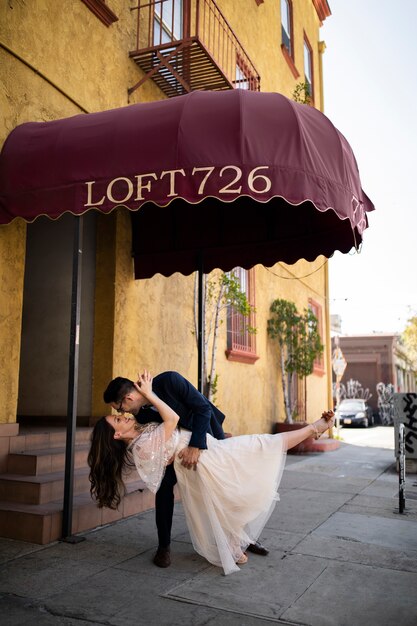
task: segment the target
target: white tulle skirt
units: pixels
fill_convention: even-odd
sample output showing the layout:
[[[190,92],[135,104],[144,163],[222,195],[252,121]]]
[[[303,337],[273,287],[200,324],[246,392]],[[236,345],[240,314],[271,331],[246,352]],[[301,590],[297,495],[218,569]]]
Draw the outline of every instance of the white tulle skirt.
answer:
[[[182,501],[193,545],[196,551],[211,563],[223,568],[225,575],[239,570],[236,562],[249,544],[256,541],[270,516],[279,497],[277,491],[284,467],[286,454],[281,435],[262,434],[233,437],[219,441],[208,435],[207,440],[208,450],[202,450],[196,471],[186,469],[181,464],[180,459],[176,457],[174,463]],[[181,432],[176,452],[188,445],[190,434],[187,430]]]

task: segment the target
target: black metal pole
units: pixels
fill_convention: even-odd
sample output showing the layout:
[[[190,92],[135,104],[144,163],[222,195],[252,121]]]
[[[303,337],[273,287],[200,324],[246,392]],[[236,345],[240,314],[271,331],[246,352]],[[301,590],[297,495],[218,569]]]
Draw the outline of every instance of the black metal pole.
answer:
[[[405,427],[403,423],[399,423],[398,437],[399,455],[399,513],[402,514],[404,513],[405,505],[405,444]]]
[[[76,427],[77,411],[78,385],[79,353],[80,314],[81,304],[82,264],[83,240],[83,216],[74,216],[73,270],[72,279],[71,314],[69,360],[68,396],[67,411],[67,422],[64,493],[62,529],[62,540],[74,543],[83,539],[72,537],[73,486],[74,474],[74,454]]]
[[[202,394],[204,391],[204,325],[205,314],[204,283],[204,271],[203,256],[201,252],[199,260],[198,277],[198,389]]]

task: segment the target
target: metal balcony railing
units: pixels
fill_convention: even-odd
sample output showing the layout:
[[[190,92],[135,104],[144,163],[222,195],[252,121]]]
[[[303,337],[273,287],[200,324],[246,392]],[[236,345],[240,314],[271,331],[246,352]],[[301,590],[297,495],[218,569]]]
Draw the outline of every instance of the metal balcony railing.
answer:
[[[220,90],[238,88],[260,91],[260,78],[255,67],[225,18],[213,0],[140,0],[138,6],[131,9],[137,12],[137,30],[136,49],[128,54],[146,75],[129,90],[129,95],[148,79],[152,79],[169,98],[195,90]]]

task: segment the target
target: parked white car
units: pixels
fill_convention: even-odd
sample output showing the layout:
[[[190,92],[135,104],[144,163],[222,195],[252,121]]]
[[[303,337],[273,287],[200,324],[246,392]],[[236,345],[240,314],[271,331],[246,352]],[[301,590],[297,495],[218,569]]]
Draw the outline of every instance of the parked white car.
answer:
[[[357,398],[353,399],[345,399],[341,401],[336,412],[336,425],[338,417],[340,420],[340,425],[358,425],[366,427],[373,426],[374,423],[373,410],[364,399]]]

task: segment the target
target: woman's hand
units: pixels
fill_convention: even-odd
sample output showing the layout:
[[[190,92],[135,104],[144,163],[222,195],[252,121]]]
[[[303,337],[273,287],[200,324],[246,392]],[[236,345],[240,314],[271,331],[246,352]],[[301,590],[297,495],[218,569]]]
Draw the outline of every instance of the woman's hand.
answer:
[[[149,400],[153,397],[152,384],[153,377],[148,370],[144,370],[143,374],[138,374],[138,379],[135,385],[138,392],[148,400]]]
[[[326,420],[326,422],[330,422],[333,417],[334,417],[334,412],[331,410],[329,410],[322,413],[322,418]]]
[[[171,436],[176,427],[179,420],[179,415],[152,390],[152,382],[153,378],[149,371],[145,370],[139,377],[136,383],[134,383],[136,389],[147,401],[150,404],[157,410],[164,425],[165,442],[171,437]],[[158,421],[156,418],[154,421]]]

